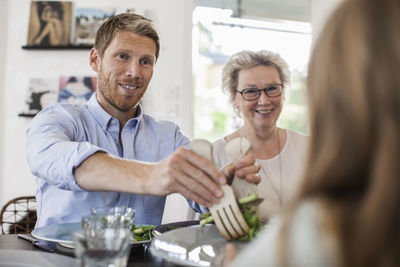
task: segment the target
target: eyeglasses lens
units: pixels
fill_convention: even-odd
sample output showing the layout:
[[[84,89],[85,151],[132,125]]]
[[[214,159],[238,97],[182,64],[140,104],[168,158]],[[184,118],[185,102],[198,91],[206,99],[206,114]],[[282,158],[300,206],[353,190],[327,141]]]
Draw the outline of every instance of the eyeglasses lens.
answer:
[[[244,99],[249,101],[258,99],[263,91],[265,92],[267,96],[272,97],[276,97],[281,95],[282,91],[282,86],[279,84],[275,84],[277,85],[271,85],[268,87],[264,89],[259,89],[253,88],[243,89],[241,93]]]

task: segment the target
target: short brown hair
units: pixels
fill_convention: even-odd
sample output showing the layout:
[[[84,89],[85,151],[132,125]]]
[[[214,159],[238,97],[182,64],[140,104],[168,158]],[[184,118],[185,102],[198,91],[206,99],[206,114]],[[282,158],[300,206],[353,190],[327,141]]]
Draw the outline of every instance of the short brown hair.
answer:
[[[157,33],[152,24],[152,21],[140,15],[132,13],[122,13],[117,15],[110,18],[103,23],[97,32],[94,46],[97,50],[101,58],[103,56],[105,51],[118,31],[129,31],[139,35],[145,36],[151,38],[155,42],[156,46],[156,53],[155,55],[157,60],[159,54],[160,46],[159,37]]]

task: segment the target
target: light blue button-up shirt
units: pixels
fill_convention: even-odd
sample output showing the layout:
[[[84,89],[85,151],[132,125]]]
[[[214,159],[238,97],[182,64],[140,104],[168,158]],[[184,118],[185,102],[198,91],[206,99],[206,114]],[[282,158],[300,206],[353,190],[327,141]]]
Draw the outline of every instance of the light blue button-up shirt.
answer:
[[[60,223],[79,222],[82,216],[90,215],[90,208],[109,206],[122,206],[134,208],[136,212],[134,222],[158,225],[161,221],[164,209],[165,197],[114,192],[95,192],[82,189],[76,182],[72,171],[87,158],[96,152],[103,151],[114,156],[148,162],[157,162],[163,160],[180,146],[188,146],[190,140],[173,122],[161,121],[143,113],[141,108],[138,109],[138,115],[127,122],[121,132],[121,140],[119,136],[119,122],[105,111],[99,104],[94,94],[85,105],[81,106],[66,104],[56,104],[42,110],[32,121],[27,131],[27,159],[32,172],[36,176],[37,188],[36,194],[38,218],[36,227]],[[194,203],[189,203],[193,207],[199,207]]]

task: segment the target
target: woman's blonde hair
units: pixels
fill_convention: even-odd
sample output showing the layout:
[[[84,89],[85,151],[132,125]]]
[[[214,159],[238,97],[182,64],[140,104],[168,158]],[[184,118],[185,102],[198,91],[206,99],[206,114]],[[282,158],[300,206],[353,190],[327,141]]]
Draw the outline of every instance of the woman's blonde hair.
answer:
[[[309,66],[309,73],[307,82],[310,114],[310,141],[308,164],[306,168],[304,182],[295,203],[308,198],[319,199],[329,207],[329,215],[333,220],[343,266],[400,266],[400,82],[400,29],[400,0],[348,0],[343,2],[328,21],[315,46]]]

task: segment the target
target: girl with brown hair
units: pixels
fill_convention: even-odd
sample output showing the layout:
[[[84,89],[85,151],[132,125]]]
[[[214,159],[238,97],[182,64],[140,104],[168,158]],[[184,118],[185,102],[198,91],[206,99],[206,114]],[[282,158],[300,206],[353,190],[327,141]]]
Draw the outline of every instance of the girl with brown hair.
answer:
[[[347,0],[342,3],[330,19],[315,46],[309,67],[308,88],[311,117],[310,126],[310,143],[308,161],[302,186],[295,201],[291,205],[281,223],[270,227],[237,258],[232,266],[309,266],[375,266],[400,266],[400,93],[400,77],[398,73],[400,66],[400,0]],[[229,258],[232,251],[228,248]]]

